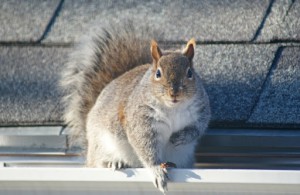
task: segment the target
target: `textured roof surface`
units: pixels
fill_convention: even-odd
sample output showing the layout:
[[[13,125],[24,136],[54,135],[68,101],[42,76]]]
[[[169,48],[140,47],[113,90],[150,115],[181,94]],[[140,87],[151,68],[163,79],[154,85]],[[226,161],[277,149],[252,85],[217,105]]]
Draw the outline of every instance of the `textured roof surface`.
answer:
[[[13,0],[5,0],[1,1],[0,8],[0,42],[15,42],[32,41],[36,41],[40,39],[43,35],[49,22],[52,17],[55,10],[58,5],[60,0],[50,0],[46,1],[34,0],[27,1]]]
[[[4,47],[0,47],[0,76],[1,80],[0,89],[0,108],[1,112],[0,117],[0,124],[6,125],[45,124],[58,123],[61,119],[62,110],[61,110],[59,105],[61,96],[57,88],[60,70],[61,70],[65,61],[66,55],[69,49],[57,47],[28,47],[30,46],[20,47],[16,46],[10,47],[6,46]]]
[[[261,35],[258,40],[263,41],[274,41],[281,40],[292,41],[290,40],[299,41],[300,39],[300,1],[296,0],[275,0],[270,13],[266,20],[265,26],[262,30]]]
[[[181,0],[171,1],[173,0],[161,1],[157,0],[151,1],[143,0],[109,1],[103,1],[93,0],[88,2],[75,0],[71,0],[65,2],[51,32],[45,41],[48,42],[70,42],[78,39],[83,32],[90,28],[94,28],[111,20],[119,21],[125,18],[129,18],[134,21],[137,25],[141,25],[146,22],[150,27],[162,30],[164,32],[166,40],[175,41],[186,40],[193,36],[199,40],[204,41],[250,41],[253,37],[269,5],[269,0],[240,1],[220,0],[213,1],[209,0],[193,0],[185,1]]]
[[[261,96],[251,115],[249,122],[261,123],[282,124],[292,124],[296,123],[299,124],[300,120],[300,53],[300,47],[285,47],[279,49],[280,55],[278,61],[274,65],[271,70],[270,75],[267,79],[265,85],[265,90],[261,94]]]
[[[212,1],[208,0],[172,1],[113,1],[65,1],[61,0],[53,1],[7,1],[2,1],[0,8],[0,126],[37,125],[62,125],[62,107],[60,103],[61,95],[57,88],[60,70],[64,65],[68,54],[72,48],[72,44],[88,31],[98,28],[110,20],[119,21],[121,17],[133,19],[138,26],[146,23],[164,32],[164,43],[179,46],[185,41],[192,37],[197,38],[196,62],[197,70],[203,77],[211,102],[213,116],[211,126],[216,127],[264,127],[281,128],[300,127],[300,19],[300,1],[291,1],[257,0],[253,1],[239,0]]]

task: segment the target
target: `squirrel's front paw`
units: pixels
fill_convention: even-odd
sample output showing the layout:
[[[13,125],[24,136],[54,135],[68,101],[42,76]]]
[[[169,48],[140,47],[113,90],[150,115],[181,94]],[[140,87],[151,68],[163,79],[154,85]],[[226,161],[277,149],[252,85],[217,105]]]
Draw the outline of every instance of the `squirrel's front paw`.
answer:
[[[153,182],[156,188],[157,188],[165,194],[165,193],[167,190],[167,180],[168,178],[167,174],[167,170],[163,168],[160,167],[160,166],[156,166],[152,168],[152,173],[153,171],[154,178]]]
[[[107,163],[107,168],[110,168],[115,171],[116,170],[122,169],[124,168],[128,168],[128,167],[124,162],[120,161],[112,161]]]

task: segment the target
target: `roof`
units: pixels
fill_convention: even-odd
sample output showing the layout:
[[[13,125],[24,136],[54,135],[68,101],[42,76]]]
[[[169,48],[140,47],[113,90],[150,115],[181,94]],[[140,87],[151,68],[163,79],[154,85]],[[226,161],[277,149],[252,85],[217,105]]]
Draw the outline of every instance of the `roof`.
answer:
[[[156,1],[100,1],[96,0],[84,1],[70,0],[66,1],[62,0],[41,1],[37,0],[25,1],[12,0],[2,2],[0,6],[0,123],[4,132],[11,131],[11,135],[18,134],[18,128],[7,127],[47,126],[47,128],[33,128],[31,133],[35,135],[43,134],[52,127],[58,131],[54,135],[62,135],[64,123],[62,119],[63,108],[60,100],[62,95],[58,88],[59,75],[66,62],[68,54],[72,51],[72,45],[86,32],[100,27],[110,21],[118,22],[125,18],[133,20],[137,26],[146,23],[164,33],[162,43],[169,46],[180,47],[193,36],[198,42],[195,58],[196,69],[202,77],[210,99],[212,110],[212,119],[210,128],[277,129],[284,130],[288,133],[291,129],[300,130],[300,1],[256,0],[252,1],[242,0],[237,1],[227,0],[194,0],[184,1],[178,0]],[[63,147],[57,150],[65,150],[68,142],[64,139]],[[10,136],[1,133],[3,140]],[[43,140],[52,140],[45,136]],[[12,143],[17,143],[21,140],[16,140]]]
[[[211,102],[213,115],[212,126],[237,126],[250,127],[254,126],[271,127],[300,127],[300,95],[299,91],[300,83],[300,54],[299,50],[300,32],[299,10],[300,2],[296,1],[270,1],[266,0],[248,1],[211,1],[207,0],[197,1],[193,0],[185,2],[179,1],[130,1],[126,2],[84,1],[58,1],[21,1],[7,1],[1,4],[0,9],[1,13],[0,20],[2,27],[0,31],[0,79],[0,110],[5,111],[0,113],[0,126],[13,125],[62,125],[62,108],[60,102],[61,95],[57,87],[60,71],[64,66],[68,54],[71,50],[71,44],[77,41],[87,29],[92,29],[102,25],[109,20],[118,20],[125,17],[131,18],[138,26],[145,22],[154,28],[160,28],[164,33],[164,43],[181,46],[183,42],[194,36],[198,43],[195,59],[197,65],[197,69],[203,77]]]

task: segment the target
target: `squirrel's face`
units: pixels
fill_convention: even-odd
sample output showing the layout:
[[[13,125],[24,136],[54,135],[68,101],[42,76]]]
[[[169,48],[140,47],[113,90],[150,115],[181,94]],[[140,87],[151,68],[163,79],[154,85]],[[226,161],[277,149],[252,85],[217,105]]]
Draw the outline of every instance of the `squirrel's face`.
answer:
[[[151,78],[153,84],[152,89],[156,97],[167,105],[167,106],[172,107],[184,102],[192,98],[196,92],[195,72],[194,71],[192,62],[194,54],[195,40],[191,39],[187,44],[186,48],[181,52],[174,52],[164,55],[162,53],[156,42],[152,40],[151,47],[151,53],[153,60],[153,65]]]
[[[180,53],[173,53],[161,57],[158,62],[156,66],[153,67],[152,76],[152,89],[155,95],[169,107],[175,106],[183,102],[192,98],[196,91],[195,80],[195,74],[194,70],[192,66],[192,62],[185,56]]]

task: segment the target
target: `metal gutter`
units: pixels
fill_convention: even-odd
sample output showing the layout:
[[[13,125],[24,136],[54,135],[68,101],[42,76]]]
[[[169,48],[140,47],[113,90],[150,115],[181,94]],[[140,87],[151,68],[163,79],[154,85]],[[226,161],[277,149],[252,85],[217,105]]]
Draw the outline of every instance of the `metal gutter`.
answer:
[[[197,148],[195,155],[196,161],[195,167],[200,168],[205,168],[240,169],[269,169],[277,170],[281,169],[300,170],[300,129],[227,129],[209,129]],[[64,167],[82,166],[85,160],[79,157],[79,152],[68,147],[68,138],[64,126],[40,126],[32,127],[28,126],[26,127],[0,127],[0,162],[6,167],[46,167],[55,167],[59,166]]]
[[[58,194],[71,195],[89,194],[93,195],[106,194],[161,194],[153,185],[149,172],[145,169],[128,169],[121,171],[113,171],[108,169],[76,168],[0,168],[0,194],[20,194],[24,195],[35,194],[49,194],[54,195]],[[169,175],[171,181],[168,185],[169,192],[166,194],[193,194],[210,195],[214,194],[219,195],[248,194],[299,194],[300,190],[300,171],[282,170],[241,170],[219,169],[171,169]]]

